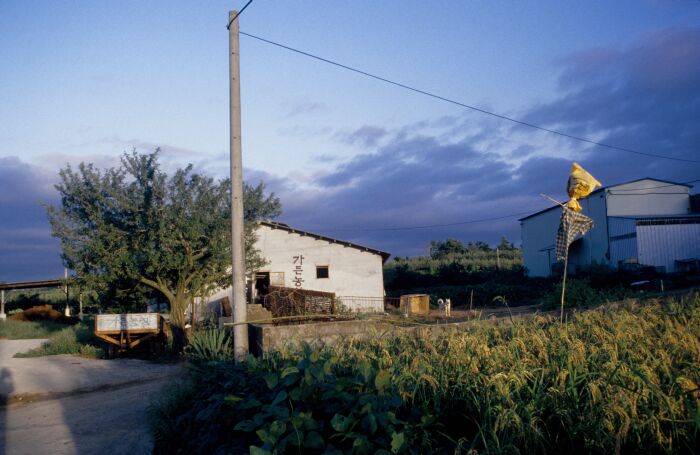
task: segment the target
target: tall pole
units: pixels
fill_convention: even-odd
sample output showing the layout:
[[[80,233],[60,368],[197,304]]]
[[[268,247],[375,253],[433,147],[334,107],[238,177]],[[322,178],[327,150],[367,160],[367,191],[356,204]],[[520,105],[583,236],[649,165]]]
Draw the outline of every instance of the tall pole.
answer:
[[[68,278],[68,269],[64,267],[64,286],[65,302],[65,306],[64,313],[66,317],[70,316],[69,299]]]
[[[561,302],[560,318],[560,322],[563,323],[564,321],[564,308],[565,298],[566,280],[567,276],[568,256],[568,245],[567,250],[565,255],[564,266],[562,285]]]
[[[240,81],[239,44],[239,28],[238,19],[232,20],[238,12],[230,10],[229,17],[230,26],[229,31],[230,95],[230,143],[231,203],[232,273],[232,304],[234,327],[234,358],[237,363],[243,361],[248,353],[248,328],[244,323],[247,319],[247,307],[245,299],[244,223],[243,218],[243,189],[242,166]]]
[[[5,320],[7,316],[6,317],[5,308],[5,290],[3,289],[4,290],[0,290],[0,320]]]

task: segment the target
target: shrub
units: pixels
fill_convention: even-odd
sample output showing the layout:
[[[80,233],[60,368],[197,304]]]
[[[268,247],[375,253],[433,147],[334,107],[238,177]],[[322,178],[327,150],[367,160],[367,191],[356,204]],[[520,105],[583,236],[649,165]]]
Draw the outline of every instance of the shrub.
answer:
[[[632,292],[620,286],[609,288],[595,288],[590,285],[589,279],[585,278],[581,279],[567,279],[565,295],[565,308],[584,308],[588,306],[593,306],[608,302],[621,300],[632,295]],[[562,284],[560,281],[555,287],[543,300],[543,307],[547,309],[560,309]]]
[[[189,339],[189,343],[185,350],[187,357],[191,360],[197,362],[222,361],[228,361],[233,359],[233,349],[230,336],[228,331],[215,329],[206,329],[194,333]]]

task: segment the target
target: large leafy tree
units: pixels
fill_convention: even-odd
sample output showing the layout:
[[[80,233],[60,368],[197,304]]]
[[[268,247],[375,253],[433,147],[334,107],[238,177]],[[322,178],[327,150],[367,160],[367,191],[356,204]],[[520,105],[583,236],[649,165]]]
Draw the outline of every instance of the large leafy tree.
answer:
[[[61,182],[56,187],[61,196],[61,207],[48,206],[48,213],[53,235],[61,240],[63,260],[66,266],[76,271],[82,280],[110,291],[113,295],[121,290],[149,289],[163,295],[170,304],[174,342],[177,349],[184,344],[185,311],[194,297],[204,295],[214,288],[230,285],[231,244],[230,239],[230,181],[213,179],[193,172],[191,165],[169,177],[159,168],[158,153],[140,154],[135,152],[123,154],[120,167],[101,170],[82,162],[76,171],[69,166],[60,171]],[[247,267],[252,270],[265,262],[254,248],[256,220],[277,217],[281,211],[279,199],[272,194],[266,196],[264,184],[244,186],[246,258]]]

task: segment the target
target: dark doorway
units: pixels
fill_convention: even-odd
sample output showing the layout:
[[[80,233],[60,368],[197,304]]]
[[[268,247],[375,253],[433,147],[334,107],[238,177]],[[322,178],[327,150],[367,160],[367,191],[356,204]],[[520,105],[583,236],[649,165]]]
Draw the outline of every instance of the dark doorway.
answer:
[[[270,282],[270,272],[257,272],[255,275],[255,303],[261,304],[265,302],[264,301],[265,296],[269,294]]]

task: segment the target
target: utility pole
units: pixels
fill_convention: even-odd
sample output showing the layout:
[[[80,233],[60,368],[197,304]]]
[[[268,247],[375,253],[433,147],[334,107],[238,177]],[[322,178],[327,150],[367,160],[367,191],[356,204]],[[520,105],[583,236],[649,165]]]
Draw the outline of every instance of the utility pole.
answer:
[[[240,80],[239,45],[239,25],[236,11],[229,11],[229,24],[230,102],[230,156],[231,190],[231,227],[232,249],[232,307],[234,325],[233,329],[234,341],[234,358],[237,363],[245,360],[249,350],[248,345],[248,327],[244,323],[247,319],[247,307],[245,299],[244,223],[243,216],[243,188],[242,165]]]
[[[68,278],[68,269],[64,267],[64,286],[65,302],[65,306],[64,313],[66,317],[70,317],[69,299]]]
[[[1,290],[0,291],[0,320],[5,320],[7,316],[6,317],[5,308],[5,290],[3,289]]]

